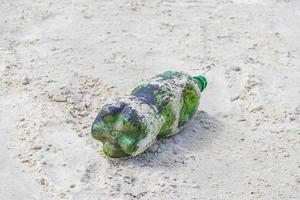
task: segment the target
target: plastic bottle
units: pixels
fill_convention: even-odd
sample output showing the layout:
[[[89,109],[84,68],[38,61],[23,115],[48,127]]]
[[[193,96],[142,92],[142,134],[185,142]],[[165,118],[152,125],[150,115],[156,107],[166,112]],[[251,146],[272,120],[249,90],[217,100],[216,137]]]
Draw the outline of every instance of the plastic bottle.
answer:
[[[199,76],[193,77],[182,72],[168,71],[156,76],[136,87],[129,96],[121,97],[115,99],[109,103],[104,105],[93,123],[91,132],[93,137],[103,143],[103,150],[106,155],[110,157],[115,157],[135,156],[145,151],[148,147],[154,143],[157,137],[164,137],[173,135],[182,129],[193,116],[197,110],[199,103],[201,92],[207,87],[207,82],[204,76]]]

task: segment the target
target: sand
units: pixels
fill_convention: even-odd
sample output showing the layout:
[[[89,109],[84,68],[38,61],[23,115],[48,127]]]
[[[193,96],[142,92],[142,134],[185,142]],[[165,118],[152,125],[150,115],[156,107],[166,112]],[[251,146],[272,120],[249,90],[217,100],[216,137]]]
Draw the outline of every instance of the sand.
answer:
[[[0,6],[0,199],[86,199],[90,200],[169,199],[300,199],[300,21],[300,0],[157,0],[134,0],[41,1],[23,0],[7,1],[1,0]],[[173,137],[159,140],[146,152],[134,158],[110,159],[104,156],[101,143],[91,138],[90,127],[101,106],[106,100],[129,93],[133,87],[142,81],[166,70],[179,70],[195,75],[205,72],[209,85],[203,93],[199,110],[189,125],[180,133]]]

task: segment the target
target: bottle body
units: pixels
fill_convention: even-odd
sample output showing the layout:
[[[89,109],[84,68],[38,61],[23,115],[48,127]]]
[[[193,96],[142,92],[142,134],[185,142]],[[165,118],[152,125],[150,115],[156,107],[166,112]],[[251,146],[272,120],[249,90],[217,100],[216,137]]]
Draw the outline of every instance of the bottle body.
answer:
[[[134,156],[141,153],[154,143],[157,137],[164,137],[173,135],[182,129],[193,116],[197,110],[199,103],[201,92],[204,88],[196,78],[181,72],[166,71],[162,74],[156,76],[144,83],[136,87],[129,96],[124,97],[120,97],[103,106],[92,126],[92,134],[95,139],[100,140],[103,144],[103,149],[105,154],[110,157],[115,157]]]

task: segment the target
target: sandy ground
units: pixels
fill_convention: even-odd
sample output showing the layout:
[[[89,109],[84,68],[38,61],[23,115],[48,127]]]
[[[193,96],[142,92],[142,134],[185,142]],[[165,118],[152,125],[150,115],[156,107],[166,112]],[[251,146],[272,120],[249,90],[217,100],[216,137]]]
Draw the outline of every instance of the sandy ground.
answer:
[[[96,200],[118,199],[239,199],[300,199],[300,1],[296,0],[141,0],[118,0],[106,1],[102,0],[70,1],[66,0],[48,1],[19,0],[9,1],[0,0],[0,194],[2,200],[20,199],[81,199]],[[105,157],[102,152],[102,144],[91,138],[90,126],[100,107],[106,100],[128,93],[137,84],[143,80],[169,69],[183,71],[196,75],[207,70],[208,87],[203,94],[199,111],[186,129],[174,137],[157,141],[147,152],[134,158],[112,160]]]

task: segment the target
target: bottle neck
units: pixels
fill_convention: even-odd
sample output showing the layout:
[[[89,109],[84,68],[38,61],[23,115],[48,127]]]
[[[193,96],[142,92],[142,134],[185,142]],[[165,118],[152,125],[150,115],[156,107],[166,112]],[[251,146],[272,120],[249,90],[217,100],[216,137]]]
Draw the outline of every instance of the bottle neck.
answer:
[[[196,76],[192,78],[196,80],[201,91],[202,92],[207,86],[207,80],[204,76],[201,75],[197,76]]]

